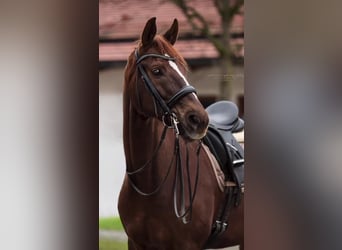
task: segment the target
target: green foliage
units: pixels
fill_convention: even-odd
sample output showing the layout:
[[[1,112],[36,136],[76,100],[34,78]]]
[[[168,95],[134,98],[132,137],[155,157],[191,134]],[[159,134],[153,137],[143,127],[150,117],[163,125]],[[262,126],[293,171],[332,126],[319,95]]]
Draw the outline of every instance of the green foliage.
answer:
[[[124,230],[123,227],[122,223],[119,217],[106,217],[102,218],[99,218],[99,229],[104,230],[117,230],[122,231]]]

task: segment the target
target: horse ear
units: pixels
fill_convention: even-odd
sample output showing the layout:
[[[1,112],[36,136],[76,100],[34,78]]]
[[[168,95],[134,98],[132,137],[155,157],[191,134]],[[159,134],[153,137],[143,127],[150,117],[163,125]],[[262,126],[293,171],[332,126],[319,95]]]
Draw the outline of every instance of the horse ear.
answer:
[[[142,44],[144,47],[149,46],[152,42],[156,34],[157,29],[156,26],[156,17],[152,17],[154,18],[149,19],[146,24],[142,34],[141,41],[142,39]]]
[[[172,45],[174,45],[178,37],[178,20],[176,19],[174,19],[173,23],[169,29],[169,30],[166,31],[164,35],[163,35],[165,39],[169,41]]]

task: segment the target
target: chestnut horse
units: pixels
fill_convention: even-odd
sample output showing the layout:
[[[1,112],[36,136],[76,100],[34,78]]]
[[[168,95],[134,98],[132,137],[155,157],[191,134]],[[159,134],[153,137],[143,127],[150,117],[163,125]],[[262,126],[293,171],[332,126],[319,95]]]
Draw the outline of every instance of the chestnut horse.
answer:
[[[225,199],[225,194],[219,188],[208,154],[204,151],[201,139],[206,135],[209,119],[206,111],[197,98],[195,89],[189,84],[184,75],[187,69],[186,62],[173,46],[177,40],[178,32],[178,23],[176,18],[171,27],[162,35],[156,35],[156,18],[151,18],[146,24],[137,48],[130,54],[125,71],[125,80],[123,94],[123,112],[124,118],[123,131],[124,147],[126,162],[126,173],[119,197],[118,208],[121,219],[128,237],[128,243],[129,249],[155,249],[196,250],[208,248],[219,248],[236,245],[243,249],[243,197],[239,206],[230,208],[228,229],[213,240],[209,240],[214,223],[218,216],[220,208]]]

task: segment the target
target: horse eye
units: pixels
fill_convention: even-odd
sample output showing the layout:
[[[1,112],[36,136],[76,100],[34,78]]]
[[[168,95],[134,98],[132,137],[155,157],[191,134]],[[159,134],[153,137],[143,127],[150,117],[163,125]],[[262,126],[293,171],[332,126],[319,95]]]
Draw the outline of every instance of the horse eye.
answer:
[[[152,71],[153,74],[156,75],[160,75],[161,73],[160,69],[158,68],[153,68]]]

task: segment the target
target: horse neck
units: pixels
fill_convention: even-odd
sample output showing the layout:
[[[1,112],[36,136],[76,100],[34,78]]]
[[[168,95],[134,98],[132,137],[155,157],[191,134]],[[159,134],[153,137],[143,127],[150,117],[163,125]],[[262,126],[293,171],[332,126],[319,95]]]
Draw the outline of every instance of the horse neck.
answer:
[[[160,141],[163,128],[162,123],[158,119],[150,117],[144,117],[135,110],[128,98],[124,104],[124,145],[126,160],[127,170],[133,171],[139,168],[151,159]]]

